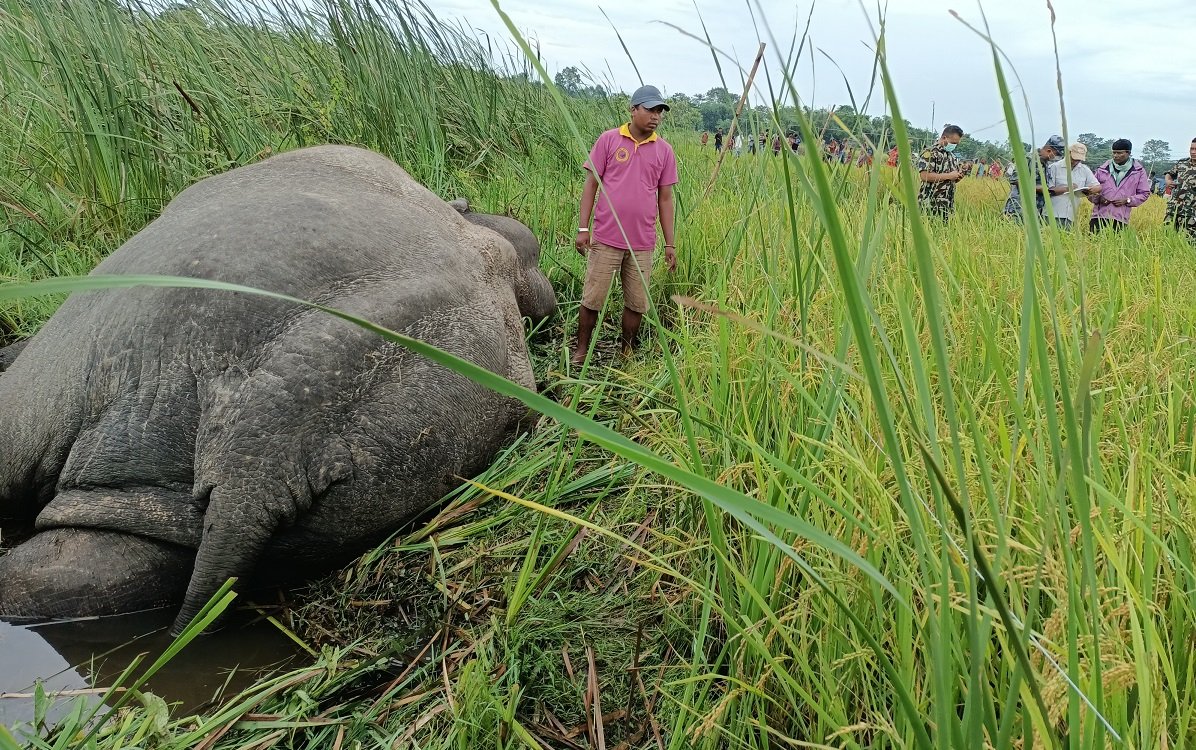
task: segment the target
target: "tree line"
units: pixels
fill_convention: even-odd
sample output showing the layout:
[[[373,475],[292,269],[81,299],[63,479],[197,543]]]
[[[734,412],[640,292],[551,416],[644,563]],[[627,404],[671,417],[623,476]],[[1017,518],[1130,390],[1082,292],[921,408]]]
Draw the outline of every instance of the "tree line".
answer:
[[[858,112],[850,104],[833,108],[803,108],[804,114],[826,142],[832,139],[863,145],[867,142],[892,145],[892,121],[889,115],[874,116]],[[715,133],[720,128],[726,133],[730,128],[738,97],[723,87],[714,87],[704,93],[692,95],[677,93],[670,96],[669,128]],[[752,134],[775,130],[779,121],[783,133],[798,133],[798,108],[784,105],[777,110],[765,105],[745,107],[736,130]],[[955,153],[963,160],[1008,162],[1013,154],[1008,140],[996,144],[966,134]],[[612,95],[604,86],[586,83],[589,77],[576,67],[570,66],[557,73],[553,81],[566,95],[578,97],[606,97]],[[1156,171],[1172,162],[1170,143],[1159,139],[1151,139],[1138,146],[1136,155],[1150,171]],[[1103,138],[1087,131],[1074,139],[1088,147],[1088,164],[1099,164],[1111,159],[1113,138]],[[914,150],[923,148],[938,139],[940,131],[919,127],[905,120]],[[1028,153],[1034,146],[1023,142],[1023,149]]]

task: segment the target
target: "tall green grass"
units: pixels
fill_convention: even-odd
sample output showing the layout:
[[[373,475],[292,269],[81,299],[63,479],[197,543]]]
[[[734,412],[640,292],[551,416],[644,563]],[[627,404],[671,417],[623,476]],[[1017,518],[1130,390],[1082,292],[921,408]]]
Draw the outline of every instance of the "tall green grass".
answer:
[[[653,347],[635,359],[574,373],[565,367],[562,327],[571,324],[584,261],[570,248],[581,162],[590,137],[619,121],[617,104],[587,105],[493,70],[494,52],[419,7],[377,4],[280,5],[250,20],[237,7],[194,3],[161,19],[97,3],[55,10],[8,1],[1,31],[4,89],[28,92],[0,103],[0,141],[18,156],[1,183],[14,231],[3,235],[4,276],[19,280],[86,270],[196,177],[297,145],[331,140],[377,147],[448,198],[463,192],[482,208],[512,212],[536,230],[565,312],[548,339],[533,346],[538,369],[560,406],[522,394],[547,415],[426,527],[408,531],[317,587],[286,624],[323,649],[314,669],[278,678],[207,718],[177,717],[153,730],[160,746],[421,747],[996,747],[1191,747],[1194,738],[1192,472],[1196,465],[1192,379],[1196,262],[1187,243],[1161,228],[1157,200],[1135,212],[1133,233],[1100,237],[1003,222],[1004,182],[970,179],[961,183],[958,216],[944,227],[917,214],[913,172],[829,167],[814,154],[729,158],[711,194],[703,193],[714,162],[689,133],[672,133],[681,161],[678,273],[656,275]],[[101,734],[102,747],[123,747],[151,720],[148,709]],[[1,307],[17,331],[33,330],[48,311],[24,300]],[[882,34],[877,46],[880,87],[899,124],[900,82],[888,77]],[[777,97],[792,93],[789,63],[768,75]],[[1017,121],[995,48],[993,57],[1015,143]],[[513,51],[499,50],[507,71],[538,75]]]
[[[562,137],[562,117],[545,88],[528,82],[529,67],[512,54],[439,22],[422,3],[279,2],[272,5],[215,0],[176,5],[162,13],[160,5],[87,0],[60,4],[5,0],[0,7],[0,144],[7,156],[0,168],[0,205],[8,228],[0,237],[0,278],[31,279],[84,272],[155,216],[173,196],[197,179],[286,150],[321,143],[350,143],[388,153],[428,187],[447,197],[480,197],[488,185],[504,184],[503,208],[520,208],[535,229],[546,228],[531,206],[568,198],[563,190],[548,197],[521,184],[528,163],[556,171],[574,167],[573,156]],[[0,307],[0,333],[29,333],[53,308]],[[577,99],[575,115],[594,125],[613,111],[608,103]]]

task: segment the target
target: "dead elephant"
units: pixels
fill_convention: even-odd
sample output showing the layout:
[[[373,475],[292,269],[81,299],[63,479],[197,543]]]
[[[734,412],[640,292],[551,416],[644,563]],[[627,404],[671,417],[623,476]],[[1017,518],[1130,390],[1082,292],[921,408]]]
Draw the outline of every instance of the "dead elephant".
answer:
[[[459,481],[484,469],[525,411],[521,405],[356,326],[307,307],[256,295],[197,289],[140,287],[73,294],[0,376],[0,517],[9,526],[33,525],[34,535],[0,559],[0,616],[45,618],[122,612],[182,601],[174,629],[181,629],[229,576],[252,579],[257,571],[303,575],[345,559],[430,507]],[[538,266],[539,246],[529,229],[509,218],[459,213],[381,155],[350,147],[325,146],[291,152],[199,182],[181,193],[157,219],[100,264],[93,273],[191,276],[250,285],[341,309],[436,346],[534,389],[522,318],[545,319],[556,310],[552,288]]]

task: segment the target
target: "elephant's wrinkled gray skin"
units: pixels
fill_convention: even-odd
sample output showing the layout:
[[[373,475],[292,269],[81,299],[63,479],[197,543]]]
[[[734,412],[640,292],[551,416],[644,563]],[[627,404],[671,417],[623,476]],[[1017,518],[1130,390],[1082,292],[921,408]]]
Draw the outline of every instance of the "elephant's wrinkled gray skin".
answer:
[[[252,577],[256,570],[301,574],[345,559],[432,505],[463,477],[476,474],[490,462],[507,433],[527,412],[523,407],[377,336],[320,312],[265,297],[208,290],[142,287],[72,295],[0,378],[0,519],[33,525],[38,533],[0,559],[0,617],[56,617],[111,613],[182,601],[174,630],[180,630],[229,576]],[[556,308],[550,285],[538,268],[538,244],[525,226],[501,217],[459,213],[385,158],[358,148],[327,146],[291,152],[202,181],[182,192],[155,221],[96,267],[96,274],[159,274],[201,277],[257,286],[345,310],[463,357],[529,388],[535,388],[521,318],[549,316]]]
[[[20,341],[2,348],[0,348],[0,374],[8,369],[15,360],[17,356],[24,348],[29,341],[25,341]]]
[[[523,267],[538,268],[540,248],[538,240],[529,228],[513,218],[498,215],[472,212],[466,199],[456,199],[449,204],[473,224],[487,228],[504,236],[511,242]],[[547,278],[541,273],[521,275],[516,281],[515,288],[517,298],[529,301],[529,308],[520,307],[523,315],[534,321],[544,320],[552,316],[556,307],[555,295]]]

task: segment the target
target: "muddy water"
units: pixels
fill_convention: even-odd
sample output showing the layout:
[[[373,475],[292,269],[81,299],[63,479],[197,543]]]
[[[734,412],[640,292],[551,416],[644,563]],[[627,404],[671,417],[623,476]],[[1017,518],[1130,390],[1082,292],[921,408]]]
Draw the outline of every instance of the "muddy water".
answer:
[[[33,718],[33,684],[40,679],[46,692],[80,691],[108,687],[140,652],[148,654],[134,675],[140,675],[172,641],[167,633],[174,613],[159,611],[132,615],[31,626],[18,626],[0,622],[0,725],[10,727]],[[254,623],[233,621],[217,632],[196,639],[161,670],[143,688],[171,702],[173,716],[202,710],[223,696],[231,696],[271,670],[292,666],[300,653],[294,643],[265,620]],[[64,715],[77,697],[57,698],[52,715]],[[93,695],[83,700],[98,700]]]

